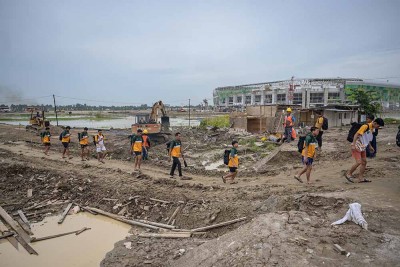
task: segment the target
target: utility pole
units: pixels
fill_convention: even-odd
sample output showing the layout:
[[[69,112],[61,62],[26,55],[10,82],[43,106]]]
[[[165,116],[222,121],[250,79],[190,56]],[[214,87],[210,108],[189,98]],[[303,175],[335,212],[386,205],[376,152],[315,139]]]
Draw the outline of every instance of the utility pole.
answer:
[[[190,107],[191,109],[190,100],[189,98],[189,126],[190,128],[191,116],[191,112]]]
[[[58,121],[57,110],[55,98],[55,95],[53,94],[54,107],[56,116],[57,126],[59,126]]]

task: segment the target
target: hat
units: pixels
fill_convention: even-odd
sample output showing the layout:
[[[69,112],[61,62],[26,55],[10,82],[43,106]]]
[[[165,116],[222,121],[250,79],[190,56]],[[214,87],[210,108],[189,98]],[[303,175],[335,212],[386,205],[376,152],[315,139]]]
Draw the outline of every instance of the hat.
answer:
[[[289,109],[288,107],[286,111],[288,112],[292,112],[291,108],[289,106]]]
[[[143,132],[144,134],[148,134],[148,130],[146,128]]]

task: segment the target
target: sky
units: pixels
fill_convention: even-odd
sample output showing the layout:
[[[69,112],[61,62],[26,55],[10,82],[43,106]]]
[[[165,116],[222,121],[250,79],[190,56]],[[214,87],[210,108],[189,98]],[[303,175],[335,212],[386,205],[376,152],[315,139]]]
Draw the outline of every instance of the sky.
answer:
[[[213,89],[217,87],[289,79],[292,75],[297,78],[324,77],[353,77],[369,79],[379,78],[378,82],[400,83],[400,0],[347,0],[327,1],[319,0],[233,1],[192,0],[172,1],[139,1],[71,0],[67,1],[49,0],[0,0],[0,104],[14,102],[51,103],[53,93],[60,104],[85,103],[95,105],[151,104],[159,100],[172,105],[184,105],[191,99],[192,104],[198,104],[205,98],[211,100]]]

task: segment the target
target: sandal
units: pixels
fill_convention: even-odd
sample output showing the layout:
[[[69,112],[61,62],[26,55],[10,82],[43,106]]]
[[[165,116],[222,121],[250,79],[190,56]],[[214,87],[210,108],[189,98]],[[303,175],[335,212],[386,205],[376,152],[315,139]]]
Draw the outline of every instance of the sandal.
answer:
[[[300,177],[295,175],[294,178],[295,179],[301,183],[303,183],[303,182],[300,178]]]
[[[360,183],[365,183],[372,182],[372,181],[365,179],[359,182]]]
[[[223,183],[226,183],[226,180],[223,175],[222,178]]]
[[[351,182],[349,183],[354,183],[353,178],[352,176],[348,176],[348,175],[346,172],[344,175],[347,181]]]
[[[233,181],[228,184],[238,184],[238,182],[237,181]]]

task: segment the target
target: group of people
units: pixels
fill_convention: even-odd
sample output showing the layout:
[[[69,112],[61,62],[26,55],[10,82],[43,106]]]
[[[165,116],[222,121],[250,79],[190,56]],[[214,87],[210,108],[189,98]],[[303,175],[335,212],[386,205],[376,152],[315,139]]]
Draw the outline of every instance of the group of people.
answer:
[[[90,153],[89,148],[89,144],[90,144],[89,140],[88,127],[84,127],[83,132],[78,133],[78,139],[81,150],[81,160],[85,161],[90,159],[89,154]],[[106,148],[104,144],[104,140],[105,138],[102,132],[102,130],[98,130],[97,134],[93,136],[93,141],[96,147],[97,156],[98,162],[105,163],[104,158],[106,154]],[[65,159],[67,158],[70,159],[74,158],[70,155],[69,145],[70,147],[71,139],[70,126],[68,126],[60,133],[59,139],[63,146],[62,158]],[[41,134],[41,139],[44,146],[44,154],[48,156],[51,145],[51,137],[50,128],[46,126],[45,130]]]
[[[378,129],[384,126],[384,121],[380,118],[375,119],[373,115],[367,115],[367,119],[365,124],[360,126],[354,136],[350,145],[352,156],[355,160],[354,165],[345,173],[345,177],[351,184],[355,182],[354,172],[360,167],[357,179],[358,183],[371,182],[363,177],[364,175],[367,163],[367,155],[375,156],[376,152],[376,137]],[[306,174],[307,183],[311,183],[311,173],[313,164],[317,156],[317,151],[321,151],[322,145],[323,126],[326,119],[321,112],[317,112],[317,117],[314,125],[304,139],[304,144],[301,150],[301,160],[304,167],[293,178],[302,183],[301,175]],[[147,130],[138,129],[136,134],[130,135],[130,148],[131,154],[135,156],[134,163],[134,172],[140,172],[142,160],[148,159],[148,153],[151,143]],[[174,139],[168,143],[168,152],[169,160],[172,164],[170,172],[170,178],[175,178],[175,172],[178,168],[179,179],[188,180],[192,178],[183,176],[180,158],[186,163],[182,149],[181,133],[177,132]],[[223,183],[234,184],[238,182],[235,179],[238,173],[239,162],[238,151],[238,142],[233,140],[229,155],[228,166],[229,170],[228,174],[222,176]],[[100,129],[96,135],[92,137],[96,148],[98,162],[104,163],[104,158],[106,154],[106,148],[104,144],[105,137]],[[89,160],[89,139],[88,128],[85,127],[82,132],[78,134],[79,143],[81,147],[81,161]],[[64,148],[62,154],[62,158],[72,158],[69,151],[69,147],[71,139],[70,128],[68,125],[60,135],[60,140]],[[284,122],[286,141],[290,144],[295,119],[288,107]],[[51,136],[49,127],[46,127],[45,131],[40,134],[44,145],[44,152],[47,156],[51,145],[50,140]]]
[[[376,155],[376,136],[379,128],[384,126],[384,121],[380,118],[376,118],[372,115],[367,115],[365,124],[360,126],[360,127],[351,139],[352,141],[350,145],[352,156],[355,160],[355,162],[349,170],[345,172],[344,176],[349,182],[354,183],[355,181],[354,172],[360,167],[357,177],[357,182],[361,183],[366,182],[372,182],[364,177],[364,175],[367,163],[367,154],[369,153],[372,157]],[[326,118],[324,118],[321,112],[317,112],[317,118],[314,127],[311,127],[310,132],[306,135],[301,155],[302,155],[301,159],[304,166],[293,178],[303,183],[301,176],[305,173],[306,175],[307,183],[311,183],[311,174],[313,163],[317,156],[317,151],[322,151],[322,139],[323,131],[322,126]]]

